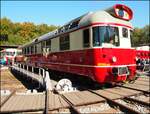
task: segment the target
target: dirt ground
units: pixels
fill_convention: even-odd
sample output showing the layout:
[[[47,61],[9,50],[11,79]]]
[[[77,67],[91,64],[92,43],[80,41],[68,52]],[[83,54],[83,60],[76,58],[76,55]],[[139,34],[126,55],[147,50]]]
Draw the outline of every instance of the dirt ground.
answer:
[[[19,91],[26,90],[25,86],[18,80],[16,79],[14,75],[10,72],[8,68],[4,68],[6,69],[0,69],[0,89],[3,90],[11,90],[11,91],[15,90]]]

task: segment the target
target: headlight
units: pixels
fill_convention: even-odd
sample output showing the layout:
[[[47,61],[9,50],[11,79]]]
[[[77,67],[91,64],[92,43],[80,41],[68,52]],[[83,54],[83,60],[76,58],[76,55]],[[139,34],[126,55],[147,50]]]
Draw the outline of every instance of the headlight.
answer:
[[[138,61],[138,57],[135,57],[135,60]]]
[[[117,59],[114,55],[112,58],[113,63],[114,62],[118,61],[117,60]]]

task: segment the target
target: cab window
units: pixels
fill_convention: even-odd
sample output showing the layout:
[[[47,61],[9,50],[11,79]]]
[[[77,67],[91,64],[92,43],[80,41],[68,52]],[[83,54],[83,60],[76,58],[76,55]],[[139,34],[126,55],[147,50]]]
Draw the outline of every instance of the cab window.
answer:
[[[126,28],[122,28],[122,34],[124,38],[128,38],[128,29]]]

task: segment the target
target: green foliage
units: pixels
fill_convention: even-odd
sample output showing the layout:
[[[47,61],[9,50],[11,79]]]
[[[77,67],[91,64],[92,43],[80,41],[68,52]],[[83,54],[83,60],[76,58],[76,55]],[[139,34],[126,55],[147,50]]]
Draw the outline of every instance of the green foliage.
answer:
[[[5,17],[3,18],[2,18],[0,22],[1,24],[0,28],[1,34],[1,35],[6,34],[8,34],[8,41],[1,41],[0,45],[21,45],[33,40],[35,38],[41,35],[49,32],[55,30],[53,29],[57,29],[59,27],[52,25],[48,26],[47,24],[34,25],[36,24],[30,22],[18,23],[14,23],[10,21],[12,20],[10,20]]]
[[[30,22],[18,23],[14,23],[10,20],[5,17],[1,19],[0,24],[0,29],[1,35],[4,34],[8,34],[8,41],[1,41],[0,44],[3,45],[21,45],[26,43],[41,35],[42,35],[51,31],[58,28],[58,26],[51,25],[49,26],[46,24],[35,25],[35,24]],[[139,46],[139,44],[149,44],[150,42],[150,34],[149,30],[150,26],[148,25],[144,26],[146,27],[140,28],[135,28],[133,32],[133,36],[132,40],[133,46]]]
[[[150,31],[150,26],[148,25],[144,26],[146,27],[140,28],[135,28],[133,32],[133,36],[132,40],[133,42],[133,46],[139,46],[143,44],[147,45],[150,44],[150,33],[149,29]]]

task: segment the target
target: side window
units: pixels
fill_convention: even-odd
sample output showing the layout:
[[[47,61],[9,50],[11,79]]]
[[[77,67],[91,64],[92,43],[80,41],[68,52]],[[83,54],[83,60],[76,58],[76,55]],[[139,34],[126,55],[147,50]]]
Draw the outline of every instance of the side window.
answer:
[[[33,49],[34,49],[32,45],[31,48],[31,54],[33,54],[34,53]]]
[[[37,45],[36,43],[37,47],[37,53],[41,53],[41,42],[40,41]]]
[[[27,53],[27,48],[25,46],[24,51],[25,49],[25,56]]]
[[[69,34],[66,35],[62,36],[61,35],[59,42],[60,40],[60,50],[69,50],[70,48],[70,41]]]
[[[122,34],[124,38],[128,38],[128,29],[124,28],[122,28]]]
[[[38,53],[37,52],[37,47],[35,43],[34,45],[34,54]]]
[[[70,27],[70,29],[71,29],[78,26],[79,20],[78,20],[74,22],[73,22]]]
[[[46,42],[46,48],[49,48],[49,52],[51,49],[51,39],[48,39]]]
[[[25,54],[27,55],[28,54],[27,50],[27,46],[25,49]]]
[[[31,54],[31,46],[27,48],[29,48],[28,51],[29,49],[29,53],[27,54]]]
[[[89,29],[85,29],[87,30],[83,30],[83,47],[89,47],[90,45],[90,38]]]
[[[42,48],[42,52],[45,52],[46,45],[46,41],[42,41],[41,48]]]
[[[51,39],[47,39],[49,40],[46,40],[46,45],[45,52],[48,53],[51,51]]]
[[[22,53],[25,54],[24,48],[22,48]]]
[[[30,54],[30,47],[27,47],[27,54]]]
[[[134,31],[130,30],[130,36],[131,46],[133,47],[134,46],[133,41],[133,32]]]
[[[26,48],[24,48],[24,54],[26,54]]]

